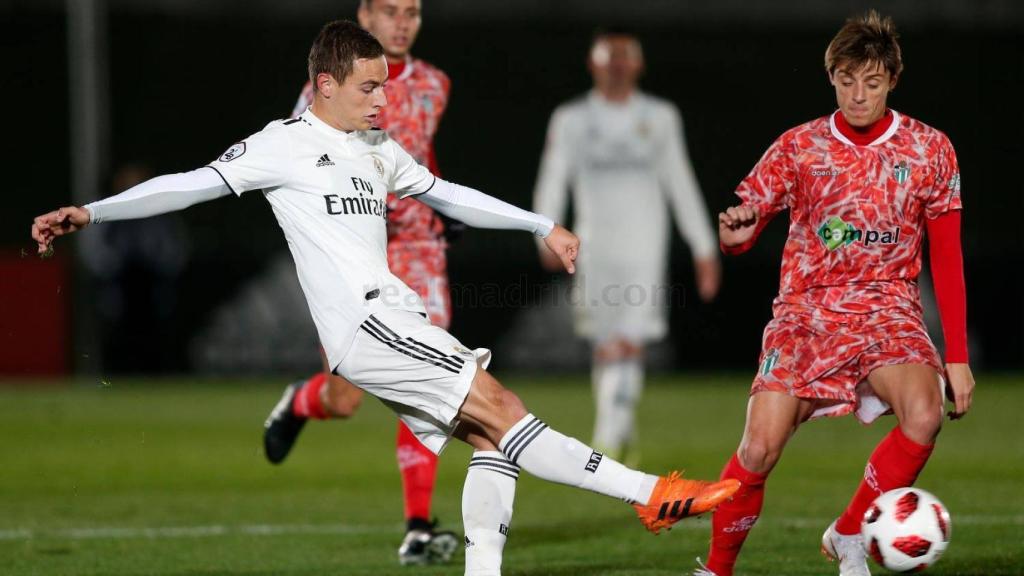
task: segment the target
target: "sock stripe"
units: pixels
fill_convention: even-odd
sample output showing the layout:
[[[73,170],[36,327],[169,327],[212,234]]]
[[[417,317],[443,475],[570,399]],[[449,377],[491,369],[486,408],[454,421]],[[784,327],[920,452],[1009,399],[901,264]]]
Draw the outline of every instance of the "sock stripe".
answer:
[[[518,430],[506,443],[505,448],[501,451],[508,457],[511,451],[515,449],[520,441],[529,430],[541,423],[539,419],[535,418]]]
[[[474,470],[484,470],[506,476],[517,480],[519,476],[518,471],[511,471],[506,468],[488,465],[474,465],[472,464],[468,467],[470,471]]]
[[[517,466],[499,463],[489,463],[472,461],[469,465],[469,468],[481,468],[479,467],[504,470],[517,475],[521,469]]]
[[[523,450],[538,438],[548,425],[538,420],[541,424],[530,431],[528,435],[523,437],[523,438],[515,452],[510,459],[514,465],[518,462]]]
[[[494,465],[510,468],[508,469],[518,471],[520,467],[503,458],[487,457],[473,457],[471,460],[471,464],[478,463],[491,463]]]
[[[496,469],[480,467],[476,467],[479,469],[484,470],[505,476],[517,481],[518,479],[518,475],[515,475]]]

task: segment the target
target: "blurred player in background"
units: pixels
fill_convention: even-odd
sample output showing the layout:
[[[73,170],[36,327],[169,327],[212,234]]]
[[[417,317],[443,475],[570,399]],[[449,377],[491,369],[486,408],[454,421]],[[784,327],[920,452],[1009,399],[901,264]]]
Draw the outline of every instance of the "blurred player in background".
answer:
[[[765,329],[759,369],[753,383],[744,434],[738,450],[723,470],[722,478],[736,478],[744,484],[734,499],[715,511],[710,557],[696,575],[730,576],[743,542],[760,515],[766,479],[796,428],[810,418],[854,413],[865,424],[891,410],[899,424],[882,440],[868,460],[863,479],[847,509],[823,534],[822,551],[838,562],[841,576],[869,575],[860,529],[865,510],[883,492],[912,485],[928,460],[943,421],[943,383],[955,406],[949,417],[961,418],[970,408],[975,381],[967,362],[965,287],[960,239],[960,177],[955,151],[944,133],[886,107],[888,93],[895,87],[903,66],[893,22],[873,12],[847,21],[828,46],[824,63],[840,109],[834,113],[790,129],[775,141],[735,192],[742,202],[719,215],[720,242],[726,254],[739,254],[750,248],[765,225],[782,210],[790,209],[789,235],[783,254],[779,296],[774,300],[774,317]],[[946,342],[945,367],[924,327],[918,283],[924,235],[928,235],[931,269]]]
[[[587,63],[595,84],[591,92],[557,108],[551,118],[535,191],[534,210],[559,221],[565,214],[569,187],[573,189],[574,224],[582,243],[576,289],[575,329],[578,335],[591,341],[593,348],[592,381],[596,405],[593,445],[609,454],[635,461],[637,453],[626,454],[635,443],[635,410],[644,384],[644,345],[666,337],[669,294],[666,280],[671,212],[693,253],[699,297],[706,302],[714,298],[720,285],[720,268],[709,218],[686,150],[680,113],[672,103],[638,90],[638,81],[645,67],[639,38],[628,32],[613,30],[598,33],[594,38]],[[545,269],[557,270],[558,264],[543,247],[539,252]]]
[[[386,194],[390,191],[402,197],[413,197],[452,218],[477,227],[526,231],[541,237],[571,274],[580,245],[577,237],[545,216],[522,210],[476,190],[437,178],[374,125],[387,102],[383,89],[388,77],[384,48],[370,33],[350,21],[335,21],[323,27],[309,53],[309,73],[317,88],[312,106],[295,119],[271,122],[262,130],[231,146],[217,160],[190,172],[160,176],[111,197],[81,207],[67,206],[36,217],[31,230],[40,254],[50,251],[54,239],[99,222],[145,218],[231,195],[259,189],[270,204],[296,264],[296,271],[332,370],[377,397],[397,414],[432,452],[439,453],[453,436],[474,447],[464,487],[462,505],[466,547],[466,575],[499,575],[511,519],[517,479],[521,468],[540,478],[615,498],[632,505],[644,527],[655,534],[684,518],[707,512],[737,492],[739,481],[708,482],[684,479],[676,472],[662,478],[633,469],[552,428],[528,411],[522,401],[486,371],[490,351],[467,349],[447,331],[428,322],[422,300],[387,268]]]
[[[388,103],[379,116],[377,125],[435,175],[439,175],[433,140],[448,101],[450,82],[444,72],[409,54],[421,27],[421,2],[417,0],[362,0],[357,13],[359,23],[382,43],[388,63],[388,81],[384,88]],[[445,329],[449,328],[451,311],[446,265],[445,224],[431,208],[420,202],[400,201],[395,194],[387,195],[388,264],[392,272],[417,293],[423,301],[431,323]],[[397,460],[402,479],[407,533],[399,549],[399,560],[404,565],[448,561],[460,541],[450,532],[434,532],[430,519],[431,503],[436,474],[437,456],[422,445],[403,423],[399,421],[397,439]],[[308,419],[348,418],[357,412],[364,392],[341,377],[331,374],[324,356],[322,372],[287,387],[281,401],[266,421],[264,439],[266,457],[273,463],[282,463]],[[314,89],[312,82],[306,82],[291,116],[298,117],[313,103]]]

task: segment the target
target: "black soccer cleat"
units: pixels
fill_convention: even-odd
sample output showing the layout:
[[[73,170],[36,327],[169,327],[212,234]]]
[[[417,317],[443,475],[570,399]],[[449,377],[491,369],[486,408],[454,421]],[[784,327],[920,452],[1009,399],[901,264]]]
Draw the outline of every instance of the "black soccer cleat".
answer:
[[[455,533],[448,531],[433,531],[438,521],[430,522],[413,518],[410,522],[408,530],[398,552],[400,564],[404,566],[441,564],[449,562],[458,548],[460,541]]]
[[[273,464],[279,464],[286,458],[307,420],[306,418],[297,416],[293,413],[292,406],[295,397],[304,384],[304,380],[291,383],[286,388],[281,398],[264,423],[264,445],[265,455],[268,461]]]

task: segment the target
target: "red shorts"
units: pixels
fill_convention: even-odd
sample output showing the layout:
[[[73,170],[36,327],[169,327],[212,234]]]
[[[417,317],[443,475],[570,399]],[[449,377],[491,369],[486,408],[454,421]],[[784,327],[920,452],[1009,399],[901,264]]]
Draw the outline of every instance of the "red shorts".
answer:
[[[944,370],[936,349],[928,335],[921,317],[905,310],[891,309],[868,314],[841,314],[824,311],[781,311],[765,328],[758,372],[753,382],[751,394],[766,391],[780,392],[815,401],[816,407],[812,417],[845,415],[853,411],[862,422],[870,422],[889,411],[889,406],[876,397],[866,380],[869,373],[880,366],[903,364],[925,364],[934,367],[941,377]]]
[[[444,240],[428,241],[390,242],[388,246],[388,261],[390,270],[420,296],[424,304],[431,324],[447,330],[451,320],[451,304],[446,265],[446,253]]]

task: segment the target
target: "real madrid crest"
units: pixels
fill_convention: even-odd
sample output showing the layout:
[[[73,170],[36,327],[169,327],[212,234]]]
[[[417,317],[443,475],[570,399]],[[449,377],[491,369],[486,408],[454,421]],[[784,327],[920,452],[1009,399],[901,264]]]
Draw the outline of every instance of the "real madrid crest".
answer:
[[[902,185],[909,179],[910,173],[910,168],[906,161],[900,161],[893,169],[893,177],[898,183]]]
[[[376,156],[372,156],[375,170],[379,178],[384,179],[384,167],[382,161]]]

